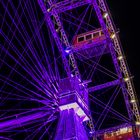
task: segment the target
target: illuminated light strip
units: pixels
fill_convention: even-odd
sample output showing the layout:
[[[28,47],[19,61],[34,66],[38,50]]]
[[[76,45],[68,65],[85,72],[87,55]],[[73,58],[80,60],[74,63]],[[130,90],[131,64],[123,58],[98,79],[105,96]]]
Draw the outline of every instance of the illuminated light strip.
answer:
[[[122,55],[121,45],[119,41],[117,36],[115,36],[115,38],[113,40],[115,47],[116,48],[114,48],[117,53],[119,56]],[[126,83],[128,88],[128,92],[132,100],[133,99],[135,98],[134,90],[134,87],[133,89],[132,84],[130,80],[129,79]],[[124,59],[121,59],[120,63],[122,71],[124,74],[124,75],[128,77],[129,74],[127,68],[127,64]],[[109,15],[107,19],[106,17],[106,23],[108,27],[111,31],[111,32],[115,32],[115,30],[114,26],[113,21]],[[132,109],[135,117],[136,117],[137,120],[140,120],[140,116],[138,108],[138,106],[139,105],[135,104],[135,107]],[[108,7],[107,7],[105,2],[103,1],[105,0],[98,0],[99,4],[99,5],[104,12],[108,11]],[[133,96],[134,98],[132,98]]]
[[[66,11],[69,10],[82,6],[87,4],[91,2],[87,1],[80,0],[82,1],[78,0],[73,0],[71,4],[71,1],[70,0],[66,0],[55,4],[54,9],[57,13],[61,13]],[[51,14],[53,14],[52,12]]]

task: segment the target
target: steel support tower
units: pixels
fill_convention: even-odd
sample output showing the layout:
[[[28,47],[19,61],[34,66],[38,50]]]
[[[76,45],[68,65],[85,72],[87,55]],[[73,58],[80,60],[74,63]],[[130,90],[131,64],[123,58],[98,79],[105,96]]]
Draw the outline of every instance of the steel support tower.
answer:
[[[45,93],[48,98],[44,98],[44,94],[40,94],[33,92],[33,94],[39,98],[38,100],[30,99],[32,101],[36,101],[46,106],[44,107],[29,111],[1,119],[0,128],[0,133],[7,133],[18,128],[22,128],[35,122],[41,121],[42,117],[48,120],[42,125],[44,126],[49,122],[53,122],[57,117],[58,119],[57,126],[53,136],[55,140],[80,140],[97,139],[106,140],[107,135],[107,140],[111,140],[114,136],[125,138],[124,134],[130,133],[132,140],[140,140],[140,114],[138,102],[134,88],[131,74],[130,74],[120,41],[118,33],[112,18],[106,1],[104,0],[37,0],[40,9],[43,14],[43,18],[48,29],[51,34],[52,40],[54,40],[54,46],[58,48],[62,60],[63,66],[58,73],[65,70],[65,74],[57,81],[54,75],[49,79],[49,74],[54,72],[51,71],[54,64],[49,64],[48,57],[46,60],[50,71],[45,73],[45,68],[38,64],[37,70],[41,69],[42,74],[47,77],[45,83],[39,81],[36,77],[37,73],[27,67],[26,71],[32,72],[34,78],[41,86],[40,88],[43,92],[46,87]],[[74,33],[71,42],[67,32],[72,33],[67,28],[67,24],[64,23],[69,19],[61,18],[69,15],[72,20],[74,13],[75,15],[79,12],[83,13],[76,18],[79,24],[77,27],[81,31],[80,25],[89,26],[89,28],[84,29],[84,31]],[[106,70],[106,74],[112,73],[115,75],[112,80],[107,80],[106,77],[101,77],[101,83],[96,82],[96,75],[94,78],[92,73],[93,73],[97,67],[101,68],[100,71]],[[112,106],[119,93],[123,98],[119,99],[125,103],[125,111],[127,112],[128,118],[126,118],[124,114],[119,113],[119,109],[122,111],[119,100],[117,104],[120,108],[116,111]],[[112,63],[114,72],[111,72],[99,64],[100,58],[102,55],[109,56],[108,58]],[[89,19],[87,18],[87,23],[84,22],[85,12],[84,14],[85,7],[90,7],[94,12],[93,16],[90,12],[87,15],[91,18],[90,23],[99,22],[99,27],[94,27],[89,24]],[[109,125],[109,127],[100,128],[103,123],[105,118],[113,118],[118,117],[120,123],[109,122],[108,124],[104,124],[104,126]],[[1,29],[1,34],[6,41],[14,48],[16,54],[18,51],[7,37]],[[31,52],[34,51],[35,53],[30,53],[37,59],[39,58],[34,47],[31,47],[30,41],[27,45]],[[102,112],[99,108],[94,113],[94,107],[97,107],[89,101],[98,102],[98,105],[104,109]],[[107,92],[109,94],[102,97],[103,92]],[[90,72],[85,73],[85,69],[90,69]],[[91,78],[88,75],[85,79],[84,75],[92,74]],[[102,103],[96,96],[104,100]],[[86,64],[86,66],[82,68],[82,63]],[[109,111],[114,115],[107,115]],[[56,109],[58,114],[54,116]],[[26,66],[30,65],[25,61]],[[39,29],[35,32],[39,34]],[[44,132],[40,139],[43,138]],[[92,20],[92,16],[96,17]],[[25,27],[22,25],[23,31]],[[91,26],[94,30],[90,30]],[[94,56],[94,60],[90,59]],[[88,63],[90,67],[86,67]],[[12,84],[12,80],[8,83]],[[109,101],[105,100],[109,97]],[[50,107],[53,111],[49,111]],[[45,128],[45,132],[49,129]],[[108,61],[104,63],[107,65]],[[32,135],[36,133],[35,130]],[[70,25],[75,23],[71,22]],[[93,40],[95,36],[96,40]],[[40,60],[41,63],[44,60]],[[115,90],[112,90],[115,86]],[[43,100],[39,99],[43,97]],[[20,88],[25,88],[24,86]],[[14,7],[11,3],[12,7]],[[17,30],[18,26],[16,26]],[[111,89],[111,91],[107,91]],[[18,133],[20,133],[19,129]]]
[[[104,34],[106,38],[106,43],[109,47],[109,49],[118,77],[119,78],[115,81],[101,85],[97,87],[90,88],[88,92],[93,91],[97,89],[98,90],[118,84],[121,87],[124,98],[131,123],[133,131],[134,138],[136,139],[140,138],[140,133],[136,131],[136,125],[140,123],[140,116],[137,104],[137,100],[135,96],[134,89],[133,89],[131,77],[128,69],[127,64],[123,56],[124,56],[119,39],[117,33],[117,31],[115,27],[107,6],[107,3],[103,0],[89,0],[81,1],[77,0],[71,1],[70,0],[62,1],[58,3],[54,3],[50,0],[49,0],[45,2],[49,4],[48,10],[46,7],[43,1],[42,0],[38,0],[40,6],[44,15],[46,18],[46,24],[48,24],[50,29],[55,39],[61,52],[64,49],[61,44],[59,35],[58,34],[54,27],[53,23],[51,19],[51,16],[53,16],[55,20],[61,34],[62,40],[66,47],[66,49],[69,49],[69,58],[70,62],[68,65],[68,63],[64,54],[63,60],[64,58],[64,61],[63,61],[66,68],[69,79],[70,78],[72,73],[82,81],[75,59],[73,54],[72,47],[69,42],[62,24],[59,15],[62,12],[76,8],[86,4],[93,5],[93,9],[94,8],[100,24]],[[66,119],[68,115],[68,120],[72,119],[76,119],[76,123],[74,120],[71,122],[75,122],[75,126],[80,121],[76,118],[77,116],[74,111],[75,107],[69,107],[69,98],[67,98],[64,106],[68,106],[63,109],[68,111],[60,111],[60,121],[58,125],[57,133],[60,136],[57,136],[56,134],[56,139],[72,139],[70,138],[79,139],[87,139],[86,137],[84,138],[77,136],[76,132],[78,129],[76,126],[73,134],[73,132],[70,132],[74,135],[69,135],[68,129],[64,129],[64,127],[68,127],[68,128],[72,129],[74,126]],[[83,132],[78,132],[84,135],[85,136],[86,135],[82,127]],[[72,70],[70,70],[69,65],[72,65]],[[65,120],[66,120],[65,125],[63,121],[62,123],[62,117],[64,121]],[[91,125],[92,126],[93,126],[92,121],[89,121]],[[58,132],[62,131],[61,136]],[[70,112],[69,116],[68,112]],[[110,34],[111,31],[111,36]],[[66,95],[69,96],[71,95]],[[73,110],[70,109],[72,108]],[[68,126],[71,125],[70,127]]]

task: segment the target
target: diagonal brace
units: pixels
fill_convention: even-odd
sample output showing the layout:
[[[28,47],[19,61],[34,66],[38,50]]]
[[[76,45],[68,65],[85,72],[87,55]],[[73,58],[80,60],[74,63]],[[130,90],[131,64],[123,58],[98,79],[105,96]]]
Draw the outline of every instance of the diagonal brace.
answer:
[[[116,79],[118,80],[116,80],[109,82],[99,85],[92,87],[91,86],[88,90],[89,92],[93,92],[104,89],[110,87],[117,85],[119,85],[121,83],[120,80]]]

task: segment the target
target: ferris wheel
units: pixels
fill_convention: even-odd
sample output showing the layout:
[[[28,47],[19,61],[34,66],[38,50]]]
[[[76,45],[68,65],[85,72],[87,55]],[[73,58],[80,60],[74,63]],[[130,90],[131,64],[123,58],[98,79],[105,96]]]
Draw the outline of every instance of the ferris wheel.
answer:
[[[98,140],[110,140],[114,139],[119,140],[138,140],[140,137],[140,113],[137,99],[131,75],[129,71],[125,56],[123,52],[119,37],[119,33],[116,28],[105,0],[24,0],[16,1],[9,0],[0,2],[2,8],[0,27],[1,42],[0,47],[0,119],[0,139],[7,140],[67,140],[86,140],[91,139]]]

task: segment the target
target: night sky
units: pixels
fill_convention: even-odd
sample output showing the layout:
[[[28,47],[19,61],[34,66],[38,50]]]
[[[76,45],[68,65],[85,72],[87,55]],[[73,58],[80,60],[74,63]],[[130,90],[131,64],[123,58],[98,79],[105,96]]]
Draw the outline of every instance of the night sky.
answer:
[[[111,13],[113,17],[116,27],[120,29],[120,37],[125,55],[126,58],[131,72],[132,76],[134,76],[134,83],[139,100],[140,98],[140,90],[139,86],[140,82],[140,48],[139,43],[140,39],[139,36],[140,29],[139,27],[140,23],[139,6],[138,1],[122,0],[112,0],[114,1],[107,0],[108,3],[110,7]]]

